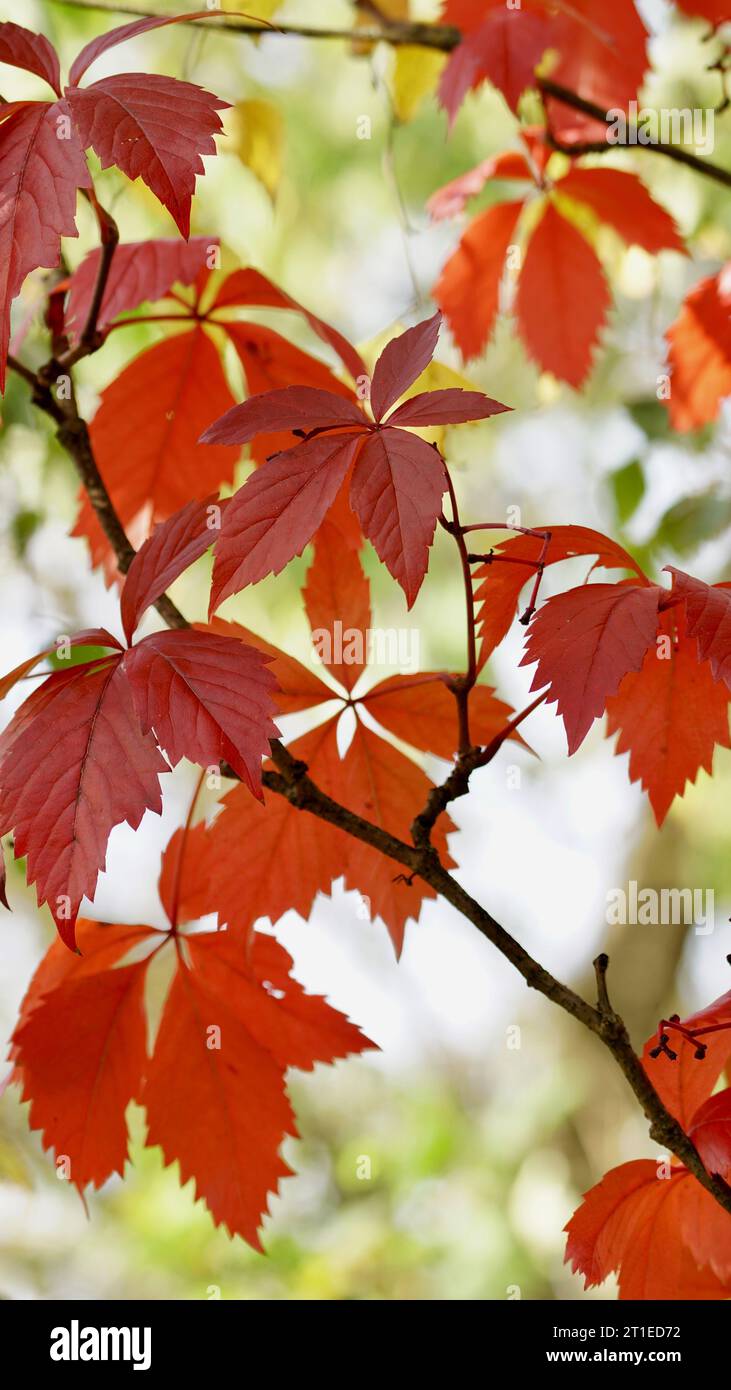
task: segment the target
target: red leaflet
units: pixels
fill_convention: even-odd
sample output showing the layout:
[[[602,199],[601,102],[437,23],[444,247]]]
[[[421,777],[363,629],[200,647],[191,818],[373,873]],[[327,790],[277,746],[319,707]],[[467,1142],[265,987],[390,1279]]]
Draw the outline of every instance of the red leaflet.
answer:
[[[210,604],[211,614],[228,597],[271,573],[279,573],[295,555],[301,554],[324,518],[353,462],[359,441],[350,435],[339,434],[316,437],[272,458],[248,479],[228,508],[217,547]]]
[[[357,553],[330,522],[326,521],[317,534],[312,565],[308,571],[303,596],[316,650],[320,650],[322,660],[334,677],[350,692],[356,684],[367,662],[367,633],[371,622],[370,585],[364,573]]]
[[[36,34],[12,22],[2,22],[0,26],[0,62],[31,72],[46,80],[57,95],[61,95],[59,60],[54,48],[44,35]]]
[[[729,748],[728,687],[714,679],[709,665],[698,661],[695,641],[686,635],[681,621],[674,632],[674,621],[678,609],[661,616],[659,644],[648,649],[641,671],[627,673],[616,694],[607,701],[607,734],[619,733],[616,753],[630,752],[629,769],[631,781],[639,780],[650,799],[658,825],[662,823],[675,797],[683,794],[687,782],[695,782],[699,768],[711,773],[715,745]]]
[[[143,612],[164,593],[181,573],[193,563],[213,544],[225,503],[219,503],[215,493],[200,502],[191,501],[172,517],[166,525],[159,526],[138,552],[123,587],[120,607],[124,632],[129,644]]]
[[[455,252],[447,262],[433,291],[434,297],[447,319],[464,359],[477,356],[490,338],[499,306],[499,292],[505,269],[507,251],[514,238],[517,223],[523,208],[523,202],[512,202],[494,206],[481,213],[472,221]]]
[[[159,342],[136,357],[106,389],[90,429],[95,458],[118,515],[133,544],[140,546],[156,522],[167,519],[190,499],[207,497],[223,481],[232,482],[238,451],[222,447],[206,449],[198,444],[198,437],[213,408],[229,406],[233,399],[224,375],[218,354],[206,331],[198,327]],[[84,498],[73,534],[94,536],[98,530],[90,507]],[[95,559],[108,552],[108,546],[97,546]]]
[[[673,1170],[671,1177],[660,1177],[655,1161],[638,1159],[613,1169],[587,1195],[567,1226],[566,1262],[585,1276],[585,1288],[602,1283],[612,1272],[618,1274],[620,1299],[728,1299],[731,1288],[731,1224],[723,1210],[683,1167]]]
[[[683,1020],[679,1028],[666,1025],[658,1031],[667,1033],[669,1044],[676,1055],[673,1060],[662,1049],[657,1057],[652,1055],[657,1049],[658,1038],[655,1034],[646,1042],[642,1056],[643,1064],[664,1105],[687,1129],[697,1111],[711,1095],[720,1075],[731,1062],[731,990],[704,1009]],[[705,1052],[700,1060],[696,1054],[701,1043]],[[697,1043],[686,1035],[698,1032]]]
[[[441,322],[441,314],[437,312],[432,317],[409,329],[390,341],[380,354],[373,373],[370,391],[370,404],[376,421],[380,422],[388,411],[413,383],[431,361],[437,344]]]
[[[216,154],[213,136],[223,128],[217,112],[230,104],[192,84],[153,74],[129,73],[103,79],[88,88],[69,87],[66,93],[84,148],[93,147],[104,169],[115,165],[132,180],[140,177],[170,212],[182,235],[187,237],[190,229],[190,206],[197,175],[204,172],[201,155]]]
[[[41,998],[13,1035],[13,1051],[25,1101],[30,1100],[29,1127],[42,1131],[44,1147],[52,1147],[72,1161],[69,1177],[81,1191],[90,1183],[99,1188],[113,1172],[123,1175],[128,1153],[125,1109],[139,1094],[146,1059],[144,997],[145,962],[114,969],[98,967],[94,973],[70,969],[67,979]],[[93,955],[80,961],[81,966],[96,963]],[[77,958],[66,952],[69,962]]]
[[[123,1172],[127,1156],[126,1108],[131,1098],[147,1106],[148,1145],[159,1143],[169,1164],[179,1159],[183,1181],[192,1176],[214,1219],[259,1248],[257,1228],[269,1194],[288,1170],[277,1153],[285,1134],[297,1134],[283,1083],[288,1066],[305,1068],[374,1046],[356,1027],[317,996],[309,996],[290,977],[291,959],[275,940],[258,936],[248,950],[242,935],[231,931],[186,935],[185,952],[175,951],[175,970],[151,1058],[147,1054],[143,991],[148,960],[161,949],[171,952],[172,935],[145,928],[79,922],[80,957],[52,947],[39,968],[24,1001],[13,1041],[14,1079],[23,1086],[23,1099],[31,1101],[30,1126],[43,1130],[43,1143],[70,1163],[69,1177],[81,1191],[90,1182],[98,1187],[114,1172]],[[203,826],[176,832],[164,854],[160,890],[172,926],[177,932],[196,902],[197,856]],[[134,964],[122,963],[132,947],[148,946],[146,957]]]
[[[573,167],[556,185],[559,192],[590,206],[600,219],[614,228],[627,243],[640,245],[652,255],[666,248],[686,255],[684,245],[671,216],[651,196],[637,176],[627,172],[609,168],[593,169]]]
[[[688,636],[696,639],[699,660],[709,662],[715,679],[724,681],[731,688],[731,590],[725,585],[713,586],[688,575],[672,566],[666,566],[673,579],[672,598],[684,604]]]
[[[305,385],[293,386],[256,395],[233,407],[223,416],[207,428],[201,437],[201,442],[208,444],[245,444],[259,435],[298,428],[304,433],[350,428],[363,432],[369,426],[366,418],[355,402],[330,392]]]
[[[27,881],[36,884],[39,904],[47,900],[63,940],[73,947],[75,919],[83,896],[93,897],[99,871],[104,868],[107,842],[112,827],[125,820],[136,830],[146,809],[161,811],[158,775],[168,769],[152,738],[141,732],[123,672],[118,658],[98,661],[53,674],[21,706],[0,740],[0,835],[14,829],[15,857],[27,856]]]
[[[638,671],[656,637],[658,605],[662,592],[657,586],[621,583],[582,586],[550,598],[534,618],[529,629],[522,665],[539,663],[530,689],[539,690],[548,684],[547,702],[557,704],[557,711],[564,718],[570,755],[579,747],[594,720],[604,712],[608,698],[615,693],[627,671]]]
[[[641,581],[644,577],[635,560],[618,544],[600,533],[581,526],[551,525],[543,529],[549,540],[541,535],[518,535],[495,546],[495,559],[475,570],[475,600],[482,605],[479,617],[481,644],[479,663],[481,667],[512,625],[522,590],[527,583],[535,579],[537,562],[541,561],[544,567],[572,557],[583,555],[596,557],[592,568],[599,567],[631,570]]]
[[[353,400],[303,385],[256,395],[230,411],[207,429],[201,439],[208,443],[241,443],[285,429],[308,435],[303,442],[270,458],[244,485],[229,505],[216,551],[211,598],[211,612],[227,597],[270,573],[277,573],[308,543],[334,501],[347,472],[354,464],[349,498],[366,536],[405,592],[409,607],[413,604],[427,568],[428,554],[447,481],[439,452],[398,426],[419,418],[420,423],[485,418],[506,408],[480,393],[426,393],[409,409],[409,402],[383,422],[381,417],[427,366],[435,345],[441,316],[436,315],[388,345],[377,362],[373,377],[375,424]]]
[[[671,393],[667,403],[673,428],[683,431],[699,428],[717,418],[722,400],[731,394],[731,262],[715,276],[701,281],[686,297],[678,317],[667,333],[671,379]]]
[[[163,298],[175,283],[193,284],[212,250],[218,243],[215,237],[193,237],[187,243],[171,239],[153,239],[149,241],[120,244],[115,250],[97,322],[98,330],[104,330],[119,315],[128,313],[146,301],[152,302]],[[69,281],[65,320],[67,329],[74,338],[79,336],[87,320],[97,279],[101,251],[97,248],[86,256]]]
[[[440,452],[417,436],[411,436],[393,428],[385,428],[370,437],[360,451],[354,468],[350,497],[364,533],[371,541],[379,557],[403,589],[410,609],[416,598],[428,565],[428,556],[441,506],[441,499],[446,487],[446,476]]]
[[[61,236],[76,236],[75,215],[77,188],[91,186],[81,143],[70,120],[66,103],[60,101],[51,105],[39,103],[19,103],[7,114],[0,109],[0,310],[0,393],[4,390],[7,353],[10,334],[10,306],[28,274],[39,267],[54,268],[59,262]]]
[[[152,729],[174,767],[184,756],[204,767],[216,766],[227,761],[255,795],[261,797],[261,760],[278,731],[271,719],[275,681],[259,652],[232,639],[198,631],[167,631],[150,635],[128,651],[124,658],[124,668],[142,727],[146,733]]]
[[[521,335],[528,352],[543,370],[550,371],[576,388],[580,386],[590,370],[593,351],[610,304],[609,290],[598,258],[584,236],[558,212],[552,203],[548,203],[528,246],[517,292],[516,307]]]

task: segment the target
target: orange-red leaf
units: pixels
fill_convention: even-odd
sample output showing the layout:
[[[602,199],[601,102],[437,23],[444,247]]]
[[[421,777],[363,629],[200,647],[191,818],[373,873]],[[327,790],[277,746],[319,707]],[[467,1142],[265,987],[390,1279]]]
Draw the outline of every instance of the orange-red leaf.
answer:
[[[619,733],[616,754],[629,753],[630,780],[640,782],[650,799],[658,825],[662,823],[675,797],[683,794],[687,782],[694,783],[700,768],[711,773],[715,746],[730,747],[728,709],[730,694],[725,683],[714,680],[709,664],[698,661],[695,641],[685,635],[683,627],[674,635],[672,629],[672,615],[665,615],[660,630],[666,641],[649,648],[640,671],[626,674],[617,693],[607,701],[607,734]]]
[[[593,351],[610,305],[610,295],[600,262],[585,237],[549,202],[529,241],[519,281],[516,304],[520,334],[529,354],[541,368],[576,388],[581,386],[591,368]]]
[[[506,254],[523,207],[522,201],[498,204],[479,214],[469,225],[456,250],[447,262],[433,291],[434,298],[444,313],[464,359],[477,356],[490,338],[499,306],[499,291],[505,268]]]
[[[613,1169],[588,1193],[567,1226],[566,1262],[584,1275],[586,1288],[602,1283],[611,1273],[618,1273],[620,1299],[638,1300],[727,1299],[731,1293],[731,1223],[727,1214],[685,1169],[675,1169],[670,1177],[661,1177],[653,1160],[634,1160]]]
[[[333,676],[348,690],[352,690],[367,662],[367,633],[371,623],[370,586],[356,551],[327,519],[318,532],[315,544],[313,562],[308,571],[303,597],[316,651]]]
[[[698,428],[717,418],[722,400],[731,395],[731,262],[716,275],[703,280],[686,297],[679,315],[667,333],[671,379],[671,393],[668,400],[671,421],[675,430],[686,431]]]

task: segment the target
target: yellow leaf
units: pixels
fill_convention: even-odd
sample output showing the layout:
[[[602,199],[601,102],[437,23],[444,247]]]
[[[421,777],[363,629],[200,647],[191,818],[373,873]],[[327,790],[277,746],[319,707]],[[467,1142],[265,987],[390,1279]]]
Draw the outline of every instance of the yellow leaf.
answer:
[[[224,11],[237,11],[254,19],[270,20],[275,11],[280,8],[283,0],[244,0],[223,0],[219,7]]]
[[[446,58],[446,54],[414,46],[397,47],[394,57],[391,77],[392,99],[396,116],[402,123],[411,120],[417,113],[423,102],[435,89]]]
[[[281,179],[284,136],[284,125],[280,110],[270,102],[258,98],[238,102],[226,115],[226,128],[229,138],[228,147],[259,180],[274,200]]]

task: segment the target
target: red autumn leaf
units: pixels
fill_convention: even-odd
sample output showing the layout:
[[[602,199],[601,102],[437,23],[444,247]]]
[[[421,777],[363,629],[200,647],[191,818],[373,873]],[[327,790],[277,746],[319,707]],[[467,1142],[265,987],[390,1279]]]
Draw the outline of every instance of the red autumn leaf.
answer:
[[[523,202],[511,202],[492,206],[473,219],[454,253],[445,265],[433,293],[449,324],[463,357],[472,358],[481,352],[491,335],[499,305],[499,292],[505,269],[507,251],[513,240],[517,223],[523,208]]]
[[[435,425],[454,425],[505,412],[511,409],[477,391],[470,391],[459,388],[447,388],[420,393],[406,400],[393,411],[388,420],[389,427],[403,426],[418,429]]]
[[[438,673],[422,673],[416,676],[398,675],[383,680],[360,698],[360,702],[376,720],[398,738],[416,748],[448,760],[456,753],[459,739],[456,699]],[[476,685],[470,693],[470,732],[474,745],[487,745],[502,731],[513,716],[513,710],[495,695],[491,687]],[[520,736],[516,731],[512,736],[520,741]]]
[[[370,586],[357,554],[332,524],[326,521],[317,534],[313,558],[302,595],[316,648],[319,652],[317,633],[322,635],[322,660],[336,680],[350,692],[355,686],[367,662],[367,634],[371,621]]]
[[[557,191],[590,206],[602,222],[612,226],[627,243],[639,245],[653,255],[667,248],[685,254],[685,249],[672,217],[652,197],[642,182],[633,174],[615,169],[580,168],[574,167],[555,184]]]
[[[180,957],[140,1096],[148,1115],[148,1144],[161,1146],[166,1163],[179,1162],[182,1183],[194,1178],[197,1196],[204,1199],[214,1220],[261,1249],[257,1231],[269,1194],[290,1171],[277,1152],[285,1135],[296,1135],[293,1113],[285,1092],[284,1075],[287,1065],[312,1065],[315,1060],[330,1061],[373,1045],[320,998],[305,995],[288,974],[290,959],[277,943],[257,940],[250,965],[243,939],[225,932],[193,934],[186,939],[191,963],[189,969]],[[212,1047],[210,1029],[220,1030]],[[277,972],[274,989],[269,974]]]
[[[2,22],[0,26],[0,63],[5,63],[33,73],[47,81],[57,95],[61,96],[60,71],[58,55],[48,39],[12,22]]]
[[[671,566],[666,566],[673,579],[672,599],[682,603],[685,610],[687,635],[696,639],[698,656],[701,661],[709,661],[715,680],[724,681],[731,689],[731,589],[726,585],[709,585]]]
[[[174,284],[192,285],[205,265],[210,252],[218,243],[216,238],[199,236],[185,242],[173,239],[154,239],[144,242],[123,243],[115,249],[103,297],[96,321],[98,330],[103,331],[118,316],[128,313],[143,303],[157,301],[165,296]],[[79,336],[86,322],[91,306],[98,274],[101,252],[97,247],[87,255],[68,282],[68,295],[65,317],[66,328],[74,338]]]
[[[682,624],[673,632],[673,610],[661,620],[660,633],[665,639],[663,646],[649,647],[640,671],[626,674],[617,693],[607,701],[607,734],[619,733],[616,754],[629,753],[630,780],[639,780],[650,799],[658,825],[662,823],[675,797],[683,794],[687,782],[694,783],[700,768],[711,774],[715,745],[729,748],[729,689],[714,679],[709,665],[698,661],[695,641],[687,637]]]
[[[541,218],[529,241],[518,285],[516,309],[521,337],[529,354],[543,371],[549,371],[576,388],[580,387],[591,369],[593,351],[610,305],[610,295],[600,262],[585,237],[548,202]]]
[[[708,1172],[727,1178],[731,1169],[731,1087],[709,1098],[694,1115],[688,1130],[688,1134],[698,1150]]]
[[[127,641],[131,642],[135,630],[144,611],[164,593],[181,573],[199,558],[214,541],[224,503],[219,503],[215,493],[200,502],[192,501],[158,527],[137,553],[125,579],[120,606],[123,627]]]
[[[268,574],[277,572],[309,542],[338,494],[346,474],[354,465],[349,499],[364,532],[412,605],[424,576],[446,480],[441,456],[421,439],[391,424],[391,418],[374,423],[352,400],[307,386],[295,386],[252,397],[212,424],[201,437],[205,443],[243,443],[285,429],[307,435],[303,442],[274,456],[246,481],[228,508],[216,550],[211,600],[212,611],[227,597]],[[380,416],[426,367],[434,348],[439,320],[438,314],[387,345],[374,369],[375,409]],[[477,392],[434,403],[435,413],[459,414],[460,419],[484,419],[505,407]],[[414,408],[423,417],[429,406],[422,399]]]
[[[82,1190],[90,1182],[98,1187],[115,1171],[122,1173],[127,1157],[126,1107],[132,1098],[147,1106],[148,1145],[161,1144],[166,1162],[180,1161],[184,1181],[193,1177],[215,1220],[259,1247],[257,1228],[270,1192],[287,1170],[277,1152],[286,1134],[296,1134],[284,1083],[288,1066],[310,1069],[316,1061],[330,1061],[374,1046],[357,1028],[319,997],[309,995],[290,977],[291,959],[274,939],[257,936],[248,950],[243,934],[230,931],[185,935],[185,954],[176,952],[176,968],[151,1057],[147,1056],[143,992],[147,963],[160,948],[170,950],[171,934],[144,928],[79,922],[80,957],[54,944],[40,965],[24,1001],[12,1045],[14,1077],[31,1103],[30,1126],[43,1130],[43,1144],[70,1163],[69,1178]],[[177,831],[163,857],[160,891],[173,928],[178,929],[196,906],[197,858],[203,826]],[[124,957],[143,942],[151,949],[137,964],[124,964]]]
[[[565,1260],[585,1276],[585,1288],[601,1284],[611,1273],[618,1273],[620,1299],[728,1299],[731,1288],[731,1225],[726,1214],[686,1169],[675,1169],[670,1177],[659,1177],[657,1165],[653,1160],[634,1160],[611,1170],[586,1196],[565,1229],[568,1234]]]
[[[213,343],[203,328],[197,327],[159,342],[136,357],[104,392],[90,429],[95,458],[118,515],[133,544],[140,546],[157,522],[165,520],[191,499],[206,497],[223,482],[232,482],[238,451],[222,447],[207,449],[197,443],[199,435],[213,408],[227,408],[233,400]],[[108,545],[99,541],[99,526],[88,502],[84,497],[73,534],[91,536],[95,561],[108,552]]]
[[[145,638],[125,653],[124,668],[144,733],[152,729],[174,767],[184,756],[206,768],[227,761],[255,795],[261,797],[261,759],[268,751],[268,741],[279,733],[270,716],[274,707],[272,693],[275,683],[260,652],[233,639],[198,631],[164,631]]]
[[[83,147],[94,149],[104,170],[114,165],[132,180],[141,178],[163,205],[168,208],[182,235],[187,238],[190,228],[190,206],[197,176],[204,171],[201,155],[216,154],[214,137],[223,127],[217,112],[230,104],[199,87],[170,77],[144,73],[126,73],[102,79],[87,88],[67,87],[66,94]]]
[[[507,633],[514,619],[522,590],[528,582],[535,579],[537,563],[542,560],[544,567],[569,558],[583,555],[596,557],[592,567],[627,569],[633,571],[639,579],[645,578],[634,560],[619,544],[600,533],[585,527],[569,525],[544,527],[548,540],[540,535],[518,535],[495,545],[495,558],[479,567],[474,573],[475,601],[481,605],[478,628],[481,638],[479,665],[481,669],[494,649]]]
[[[146,809],[161,811],[158,775],[168,769],[153,740],[141,730],[119,659],[105,659],[52,674],[22,705],[0,739],[0,835],[14,829],[15,857],[27,856],[27,882],[36,884],[38,903],[48,902],[63,940],[73,946],[74,925],[82,897],[93,897],[99,872],[104,868],[108,837],[113,827],[124,820],[136,830]]]
[[[651,1056],[657,1047],[658,1039],[655,1034],[646,1042],[642,1056],[643,1064],[664,1105],[687,1129],[696,1112],[709,1098],[720,1075],[731,1063],[731,990],[704,1009],[683,1020],[681,1026],[685,1033],[673,1027],[666,1030],[676,1056],[673,1060],[662,1050],[657,1057]],[[699,1046],[684,1034],[698,1030],[698,1042],[704,1045],[704,1056],[700,1060],[696,1055]]]
[[[61,101],[52,104],[24,102],[0,109],[0,183],[3,193],[0,209],[0,392],[4,391],[6,363],[10,331],[10,307],[28,274],[39,267],[52,268],[59,264],[61,236],[77,236],[75,217],[77,189],[90,187],[90,178],[77,132],[69,121],[67,103]]]
[[[547,702],[557,704],[557,712],[564,718],[569,754],[577,750],[594,720],[604,712],[608,698],[615,693],[626,673],[640,669],[648,649],[655,641],[658,618],[658,603],[662,592],[657,586],[622,583],[587,585],[566,591],[549,599],[538,612],[530,626],[522,665],[538,664],[531,688],[537,691],[548,685]]]
[[[731,394],[731,261],[715,276],[702,280],[686,297],[679,315],[667,333],[671,379],[671,392],[667,402],[673,427],[681,431],[696,429],[717,419],[721,402]]]

